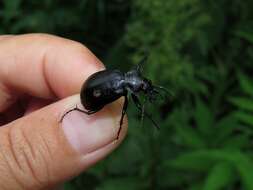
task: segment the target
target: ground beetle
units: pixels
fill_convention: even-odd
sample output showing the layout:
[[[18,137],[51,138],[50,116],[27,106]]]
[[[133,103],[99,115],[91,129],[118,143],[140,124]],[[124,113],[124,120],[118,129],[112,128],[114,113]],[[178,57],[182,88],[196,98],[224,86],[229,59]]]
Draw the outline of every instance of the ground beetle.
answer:
[[[105,105],[110,103],[116,100],[122,96],[126,97],[125,98],[120,121],[120,127],[118,131],[117,138],[118,139],[121,129],[123,123],[123,119],[125,115],[128,105],[128,96],[130,95],[137,108],[141,111],[142,115],[148,117],[152,122],[155,127],[159,129],[159,127],[149,114],[145,111],[144,107],[146,100],[152,102],[156,99],[158,94],[161,98],[162,96],[161,91],[165,91],[165,95],[168,95],[169,91],[163,87],[153,85],[150,80],[142,76],[142,68],[147,59],[146,55],[141,62],[132,70],[128,71],[127,73],[123,73],[118,70],[103,70],[95,73],[90,76],[83,85],[81,91],[80,96],[81,102],[84,108],[88,111],[82,110],[77,107],[68,111],[63,115],[62,120],[65,115],[75,110],[89,115],[97,112],[102,109]],[[139,94],[142,92],[145,96],[144,104],[142,105],[139,99]]]

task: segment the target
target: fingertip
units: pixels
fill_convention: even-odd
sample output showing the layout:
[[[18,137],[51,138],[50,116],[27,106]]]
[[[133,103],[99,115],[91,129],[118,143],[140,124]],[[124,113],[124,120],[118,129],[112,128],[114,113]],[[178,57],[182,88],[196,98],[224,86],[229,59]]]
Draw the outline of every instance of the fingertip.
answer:
[[[126,134],[127,128],[127,121],[126,116],[119,135],[119,139],[117,138],[120,127],[121,107],[117,101],[108,105],[103,109],[91,115],[86,114],[80,111],[79,110],[84,110],[80,103],[76,106],[78,110],[74,110],[65,115],[62,121],[62,126],[66,137],[71,145],[79,154],[84,155],[88,154],[104,147],[109,144],[114,143],[115,147],[122,141]],[[76,107],[73,105],[72,108],[68,108],[68,111]]]

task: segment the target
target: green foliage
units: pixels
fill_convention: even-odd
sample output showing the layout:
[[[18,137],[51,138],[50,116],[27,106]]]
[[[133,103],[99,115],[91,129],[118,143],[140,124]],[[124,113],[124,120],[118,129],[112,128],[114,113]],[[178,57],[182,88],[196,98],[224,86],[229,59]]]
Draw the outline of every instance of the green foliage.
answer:
[[[222,189],[226,187],[231,186],[232,183],[234,183],[234,168],[229,163],[220,161],[222,162],[215,164],[211,170],[210,168],[210,171],[208,175],[204,184],[203,190],[209,190]]]
[[[105,160],[65,185],[67,190],[91,189],[109,190],[120,189],[156,189],[223,190],[253,190],[253,147],[252,143],[253,121],[253,81],[252,77],[253,65],[253,0],[223,0],[218,1],[206,0],[148,0],[144,1],[110,0],[51,1],[47,0],[39,1],[5,0],[0,3],[1,7],[0,13],[1,33],[48,32],[83,42],[104,60],[108,68],[118,68],[125,70],[138,62],[147,51],[150,55],[144,73],[155,83],[162,85],[170,89],[176,95],[168,101],[157,103],[153,106],[146,106],[148,111],[152,113],[161,126],[161,131],[153,130],[149,121],[145,120],[144,127],[140,127],[141,123],[133,105],[128,111],[129,121],[129,135],[121,147]]]
[[[231,103],[233,103],[238,109],[234,114],[236,118],[242,122],[252,127],[253,127],[253,85],[253,80],[248,78],[246,75],[244,75],[240,74],[239,77],[240,86],[242,90],[244,96],[240,97],[234,97],[230,98]]]
[[[123,33],[123,25],[127,17],[129,8],[129,3],[125,0],[119,1],[111,0],[107,1],[101,0],[76,0],[72,1],[64,0],[44,0],[40,1],[26,0],[2,0],[0,3],[0,22],[1,26],[0,30],[0,34],[9,33],[16,34],[20,33],[43,32],[58,35],[85,43],[90,48],[100,56],[105,56],[106,52],[112,45]]]

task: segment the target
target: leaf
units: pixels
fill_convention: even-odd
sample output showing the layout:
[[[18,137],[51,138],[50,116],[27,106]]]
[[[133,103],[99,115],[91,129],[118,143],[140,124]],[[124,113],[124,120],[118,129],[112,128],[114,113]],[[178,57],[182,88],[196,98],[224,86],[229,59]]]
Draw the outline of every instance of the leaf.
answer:
[[[253,96],[253,81],[249,79],[246,75],[240,74],[238,75],[239,79],[240,85],[242,89],[245,93],[250,95]]]
[[[180,154],[177,158],[173,160],[168,162],[168,166],[170,166],[177,169],[188,170],[201,172],[199,171],[207,171],[215,164],[216,160],[210,156],[211,152],[204,150],[198,150],[200,151],[196,151]]]
[[[211,167],[218,162],[224,161],[229,162],[235,165],[239,164],[243,159],[246,160],[248,159],[244,158],[248,156],[243,155],[240,151],[236,150],[222,149],[211,149],[209,150],[198,150],[181,154],[175,159],[167,163],[168,165],[179,169],[190,170],[202,171],[207,169]],[[251,171],[253,171],[252,167]]]
[[[202,186],[203,188],[203,184],[201,182],[197,182],[199,183],[192,184],[190,188],[188,189],[191,190],[203,190]]]
[[[252,31],[238,31],[236,32],[235,32],[237,36],[238,36],[250,42],[251,43],[253,43],[253,38]]]
[[[246,124],[253,126],[253,115],[242,111],[236,111],[235,113],[234,111],[234,116],[240,121]]]
[[[249,136],[250,135],[244,134],[238,134],[237,136],[233,136],[226,139],[223,143],[223,147],[230,149],[240,149],[249,147],[251,143]]]
[[[197,132],[197,131],[192,128],[188,127],[184,127],[184,128],[180,126],[177,126],[176,129],[177,134],[181,139],[183,142],[185,146],[193,148],[202,148],[206,146],[206,144],[204,140]]]
[[[235,97],[228,99],[236,106],[241,109],[248,111],[253,111],[253,99],[241,97]]]
[[[221,190],[231,184],[235,177],[235,173],[233,165],[229,164],[231,163],[223,162],[219,162],[221,163],[218,163],[210,170],[207,178],[204,185],[203,190]]]
[[[231,155],[231,160],[232,158],[236,167],[242,182],[246,190],[252,190],[253,188],[253,168],[252,159],[247,155],[240,152],[234,153],[236,154]]]
[[[212,131],[213,119],[212,113],[211,112],[209,108],[199,99],[197,99],[196,102],[196,107],[194,115],[195,116],[195,120],[197,124],[198,129],[204,134],[210,134],[210,131]]]
[[[218,121],[215,127],[216,133],[216,137],[217,138],[213,139],[214,143],[215,146],[217,143],[221,143],[221,141],[225,140],[232,134],[234,130],[238,127],[237,120],[234,116],[233,114],[229,114]]]
[[[69,183],[65,183],[64,185],[64,188],[62,189],[67,190],[75,190],[76,189],[75,186],[68,182]]]
[[[138,179],[134,177],[118,177],[114,178],[108,179],[105,181],[95,189],[98,190],[110,190],[114,189],[121,190],[127,190],[131,189],[132,190],[137,190],[141,188],[137,187],[140,185],[141,181],[138,181]]]
[[[3,14],[5,19],[7,20],[5,21],[9,21],[13,18],[18,16],[20,12],[19,13],[19,9],[21,2],[21,0],[7,0],[3,1],[4,8],[3,11],[4,9],[4,14]]]

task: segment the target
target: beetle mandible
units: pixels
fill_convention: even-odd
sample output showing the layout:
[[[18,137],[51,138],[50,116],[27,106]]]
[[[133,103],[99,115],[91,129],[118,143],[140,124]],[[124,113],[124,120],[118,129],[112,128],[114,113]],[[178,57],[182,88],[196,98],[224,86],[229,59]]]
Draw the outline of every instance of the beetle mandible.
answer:
[[[156,86],[152,84],[152,81],[142,76],[142,70],[143,64],[148,60],[146,55],[135,68],[125,73],[118,70],[104,70],[97,72],[93,74],[86,80],[81,89],[80,96],[81,102],[86,110],[83,110],[76,107],[68,111],[62,116],[61,121],[69,113],[73,111],[78,111],[89,115],[97,112],[103,108],[106,105],[124,96],[124,102],[121,115],[120,122],[120,126],[117,135],[118,140],[120,133],[122,127],[123,121],[128,105],[129,96],[131,96],[134,103],[143,116],[145,116],[150,119],[155,127],[159,129],[159,127],[150,114],[145,111],[144,106],[139,99],[139,94],[142,92],[145,96],[144,102],[148,101],[152,102],[157,99],[157,95],[161,95],[160,90],[161,90],[167,93],[171,93],[165,88],[160,86]]]

